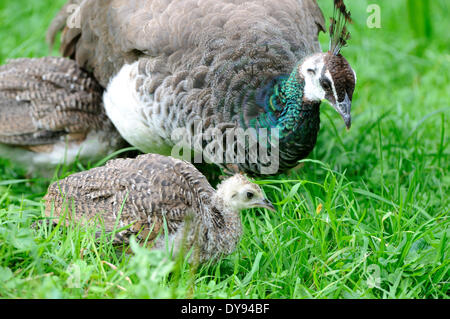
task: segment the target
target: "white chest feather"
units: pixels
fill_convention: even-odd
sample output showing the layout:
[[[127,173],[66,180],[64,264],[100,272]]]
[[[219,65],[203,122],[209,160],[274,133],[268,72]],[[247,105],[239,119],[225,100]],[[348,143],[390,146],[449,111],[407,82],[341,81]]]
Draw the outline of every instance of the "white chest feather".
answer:
[[[139,77],[138,72],[138,62],[123,66],[117,75],[110,82],[104,94],[103,99],[106,113],[122,136],[129,143],[144,152],[151,153],[170,154],[170,145],[166,144],[168,140],[168,135],[163,128],[163,119],[158,113],[154,111],[157,107],[155,100],[151,94],[142,98],[137,89],[136,83]]]

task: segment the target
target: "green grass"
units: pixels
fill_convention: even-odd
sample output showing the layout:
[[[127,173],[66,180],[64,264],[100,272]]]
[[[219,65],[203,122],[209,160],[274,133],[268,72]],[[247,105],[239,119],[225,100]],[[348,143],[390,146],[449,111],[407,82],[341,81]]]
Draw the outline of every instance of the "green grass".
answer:
[[[423,16],[417,1],[348,1],[355,22],[350,28],[353,37],[343,52],[357,72],[358,80],[353,102],[353,127],[347,132],[340,117],[325,103],[321,110],[321,132],[315,149],[301,169],[273,179],[259,181],[277,208],[277,214],[256,210],[243,212],[244,236],[236,252],[217,263],[193,267],[181,260],[165,261],[165,252],[154,252],[133,244],[134,255],[115,251],[107,237],[95,239],[94,230],[77,226],[63,227],[34,223],[43,217],[42,198],[50,181],[42,179],[25,180],[23,171],[0,159],[0,297],[7,298],[264,298],[448,298],[450,270],[449,255],[449,147],[450,73],[448,1],[431,1]],[[51,18],[65,0],[21,1],[0,2],[0,64],[8,58],[48,55],[44,32]],[[368,3],[379,3],[381,11],[381,29],[369,29],[366,25]],[[326,16],[331,14],[331,0],[319,0]],[[65,168],[64,175],[86,168],[76,164]],[[326,49],[327,37],[322,34],[320,39]]]

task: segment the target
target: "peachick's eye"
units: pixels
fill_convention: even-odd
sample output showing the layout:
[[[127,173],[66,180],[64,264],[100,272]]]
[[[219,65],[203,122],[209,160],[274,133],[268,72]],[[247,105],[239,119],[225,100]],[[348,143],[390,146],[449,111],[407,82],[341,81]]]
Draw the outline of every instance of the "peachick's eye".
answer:
[[[307,69],[307,72],[311,74],[311,75],[315,75],[315,73],[316,73],[314,69]]]
[[[252,199],[254,197],[254,193],[250,192],[247,192],[246,196],[247,194],[247,199]]]

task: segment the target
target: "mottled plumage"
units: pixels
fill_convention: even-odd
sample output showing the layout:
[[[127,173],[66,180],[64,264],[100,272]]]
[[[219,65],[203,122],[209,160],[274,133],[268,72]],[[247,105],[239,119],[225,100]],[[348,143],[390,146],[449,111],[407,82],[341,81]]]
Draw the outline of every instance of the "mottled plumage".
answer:
[[[92,76],[78,67],[75,61],[63,58],[53,57],[32,59],[20,59],[10,60],[6,65],[0,66],[0,156],[8,157],[17,162],[23,162],[31,171],[35,166],[42,167],[52,167],[65,161],[69,163],[78,155],[81,160],[93,160],[102,158],[123,144],[123,140],[105,114],[102,101],[102,88]]]
[[[320,31],[325,31],[324,18],[315,0],[268,0],[264,1],[228,0],[151,0],[134,1],[122,0],[101,1],[89,0],[80,1],[72,0],[70,4],[80,4],[75,21],[79,21],[79,28],[65,27],[62,36],[61,52],[92,72],[106,90],[104,100],[106,112],[121,134],[128,142],[145,152],[170,154],[173,146],[181,144],[198,152],[223,147],[227,157],[239,147],[236,138],[223,146],[219,136],[215,145],[205,137],[236,133],[246,129],[254,129],[256,138],[263,138],[263,129],[279,129],[279,148],[263,139],[257,143],[269,154],[280,155],[264,163],[260,150],[256,161],[252,161],[247,144],[244,162],[233,162],[232,158],[215,158],[204,151],[203,156],[219,164],[223,161],[238,165],[239,169],[252,174],[262,174],[263,168],[279,160],[275,173],[295,166],[298,160],[307,156],[314,146],[319,129],[319,104],[325,96],[319,82],[310,80],[308,72],[300,68],[319,53],[321,58],[314,64],[319,67],[317,76],[325,77],[325,70],[333,65],[324,63],[326,53],[321,53],[317,38]],[[65,6],[49,30],[49,39],[54,38],[56,31],[64,26],[61,22],[70,15]],[[334,105],[345,119],[346,125],[350,125],[349,107],[338,109],[342,101],[335,99]],[[350,85],[334,83],[336,88]],[[197,122],[201,122],[201,129],[196,129]],[[199,137],[198,132],[206,134]]]
[[[188,249],[194,244],[198,249],[198,260],[202,261],[233,252],[242,232],[239,210],[252,207],[265,207],[273,210],[273,205],[265,199],[259,187],[240,175],[236,175],[222,182],[216,192],[202,174],[190,163],[173,158],[155,154],[145,154],[133,159],[118,159],[109,161],[105,166],[72,175],[51,185],[46,196],[46,216],[56,216],[56,221],[66,214],[66,223],[74,221],[83,223],[94,222],[97,226],[104,225],[106,232],[113,232],[117,221],[117,229],[131,225],[130,227],[117,233],[114,238],[115,243],[127,243],[130,236],[135,235],[141,240],[148,240],[154,249],[165,248],[165,235],[157,237],[164,229],[164,221],[167,226],[169,243],[173,244],[174,251],[178,252],[183,241]],[[101,224],[96,217],[102,218]]]

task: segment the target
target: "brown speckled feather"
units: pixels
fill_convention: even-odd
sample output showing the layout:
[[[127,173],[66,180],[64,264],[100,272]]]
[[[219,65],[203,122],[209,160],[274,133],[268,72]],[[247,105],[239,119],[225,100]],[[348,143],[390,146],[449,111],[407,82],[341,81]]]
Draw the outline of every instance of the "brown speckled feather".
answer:
[[[50,176],[54,174],[55,167],[63,163],[70,164],[77,159],[82,162],[97,161],[126,145],[123,139],[105,113],[102,98],[103,89],[91,74],[79,68],[75,61],[59,57],[29,58],[11,60],[5,65],[0,66],[0,157],[10,159],[14,164],[25,168],[28,174]]]
[[[0,143],[25,147],[53,144],[66,136],[71,140],[79,140],[84,138],[91,130],[112,129],[111,124],[104,113],[102,103],[102,89],[93,77],[78,67],[74,61],[67,59],[55,57],[46,57],[34,59],[15,59],[0,67]]]
[[[214,191],[204,176],[197,171],[192,164],[176,159],[154,154],[139,155],[136,159],[116,159],[108,162],[105,166],[72,175],[51,185],[45,198],[46,202],[46,213],[48,217],[52,212],[52,204],[56,207],[53,213],[57,218],[64,213],[64,202],[69,203],[69,208],[74,207],[76,212],[71,212],[71,219],[77,221],[85,221],[100,216],[104,221],[105,229],[108,233],[112,231],[118,217],[118,228],[133,224],[130,228],[116,235],[116,242],[126,241],[131,234],[136,234],[142,231],[139,237],[144,239],[151,232],[149,239],[153,239],[163,227],[163,219],[166,219],[169,233],[175,233],[188,214],[202,211],[201,201],[210,198]]]
[[[145,154],[133,159],[117,159],[107,162],[105,166],[72,175],[51,185],[45,198],[45,214],[64,225],[77,223],[94,225],[96,234],[103,232],[113,233],[114,244],[128,243],[130,236],[135,235],[142,242],[147,239],[153,249],[164,249],[168,246],[175,254],[195,248],[195,253],[190,256],[200,262],[218,257],[223,254],[229,254],[234,251],[242,234],[242,225],[239,211],[254,207],[262,207],[274,210],[273,206],[264,196],[259,186],[252,183],[243,175],[237,174],[223,181],[215,191],[206,179],[191,163],[157,154]]]

